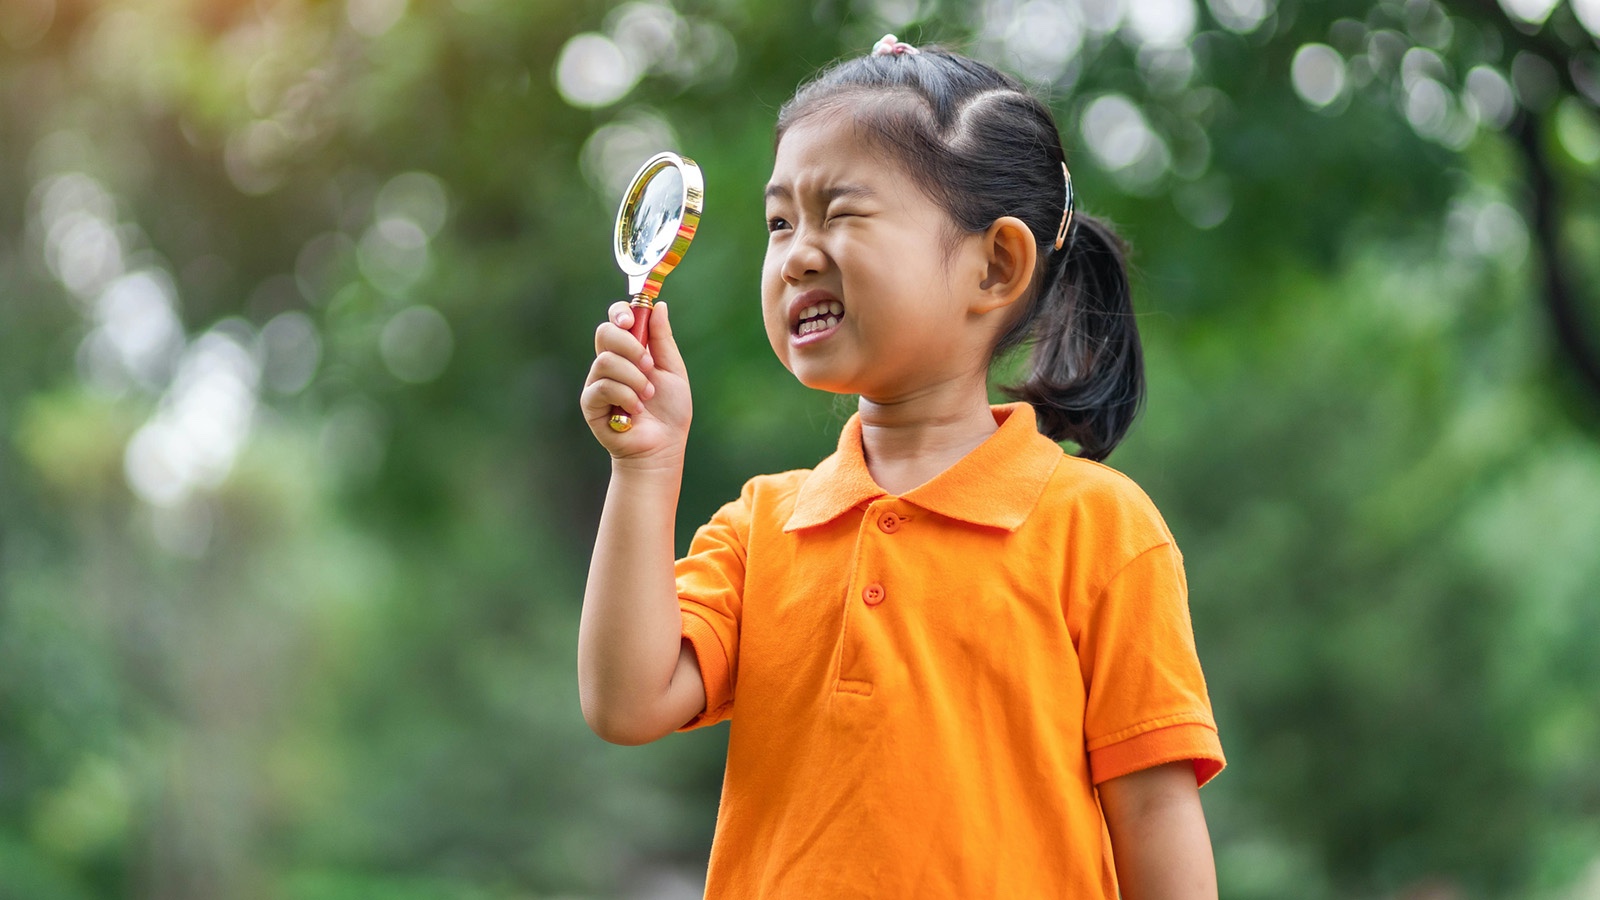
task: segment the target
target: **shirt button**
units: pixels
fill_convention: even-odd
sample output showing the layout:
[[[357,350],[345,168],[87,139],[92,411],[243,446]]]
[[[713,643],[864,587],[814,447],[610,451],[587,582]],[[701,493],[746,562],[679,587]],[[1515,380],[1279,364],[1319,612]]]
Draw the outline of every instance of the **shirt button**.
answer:
[[[863,591],[863,598],[865,603],[869,606],[876,606],[883,602],[886,596],[884,588],[880,584],[874,583],[867,586]]]
[[[878,525],[881,531],[885,533],[892,534],[898,530],[902,521],[901,517],[892,512],[885,512],[878,520]]]

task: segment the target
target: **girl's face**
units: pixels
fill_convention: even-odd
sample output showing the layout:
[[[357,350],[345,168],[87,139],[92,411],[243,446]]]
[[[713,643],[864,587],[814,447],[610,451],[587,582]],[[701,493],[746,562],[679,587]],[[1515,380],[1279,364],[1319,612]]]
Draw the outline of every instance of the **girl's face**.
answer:
[[[984,376],[992,334],[971,311],[974,290],[983,280],[987,261],[976,236],[964,236],[952,253],[946,240],[956,229],[946,213],[914,185],[904,170],[881,149],[859,139],[848,111],[807,116],[787,130],[779,145],[765,203],[770,237],[762,275],[763,316],[769,340],[780,361],[806,386],[838,393],[857,393],[880,403],[904,399],[952,380]]]

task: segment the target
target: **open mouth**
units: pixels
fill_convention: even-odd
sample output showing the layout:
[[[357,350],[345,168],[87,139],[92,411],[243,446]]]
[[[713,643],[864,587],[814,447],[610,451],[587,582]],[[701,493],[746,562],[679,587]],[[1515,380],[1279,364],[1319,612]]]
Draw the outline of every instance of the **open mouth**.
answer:
[[[842,304],[835,300],[827,300],[807,307],[800,311],[799,318],[791,333],[800,337],[834,328],[842,319],[844,310]]]

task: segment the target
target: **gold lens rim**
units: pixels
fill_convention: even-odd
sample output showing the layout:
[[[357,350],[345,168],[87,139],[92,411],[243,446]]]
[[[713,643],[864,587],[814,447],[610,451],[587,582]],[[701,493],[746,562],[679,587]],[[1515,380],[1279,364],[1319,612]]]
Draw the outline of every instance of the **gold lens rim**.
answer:
[[[703,173],[692,159],[666,150],[647,159],[634,177],[619,207],[614,232],[614,254],[619,268],[631,279],[645,277],[645,284],[640,292],[651,301],[658,295],[663,278],[678,265],[696,233],[703,210],[704,196]],[[679,169],[683,186],[681,205],[683,212],[677,231],[662,258],[653,264],[642,264],[635,261],[627,250],[639,201],[650,180],[668,166]]]

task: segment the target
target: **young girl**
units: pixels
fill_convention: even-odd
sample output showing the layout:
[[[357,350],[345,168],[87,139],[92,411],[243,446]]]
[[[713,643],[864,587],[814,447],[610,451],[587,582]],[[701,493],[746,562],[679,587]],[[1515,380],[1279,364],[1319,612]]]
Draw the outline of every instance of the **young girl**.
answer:
[[[1099,221],[1074,213],[1063,149],[1051,112],[1014,80],[979,62],[933,48],[918,51],[887,36],[870,55],[827,69],[781,108],[767,204],[769,239],[761,285],[763,322],[777,358],[806,386],[861,398],[832,455],[812,469],[755,477],[696,534],[687,556],[674,562],[674,518],[691,409],[689,385],[664,304],[650,321],[647,348],[628,335],[632,315],[619,303],[599,330],[581,408],[614,463],[586,591],[579,637],[580,697],[587,722],[604,740],[631,745],[730,718],[728,761],[709,869],[708,898],[1215,898],[1214,862],[1196,789],[1225,765],[1192,639],[1181,558],[1156,508],[1129,479],[1099,463],[1122,438],[1143,398],[1142,362],[1119,239]],[[995,354],[1029,341],[1032,371],[1007,405],[989,406],[986,377]],[[634,414],[635,427],[621,435],[607,427],[613,403]],[[1056,442],[1069,438],[1082,452],[1069,457]]]

